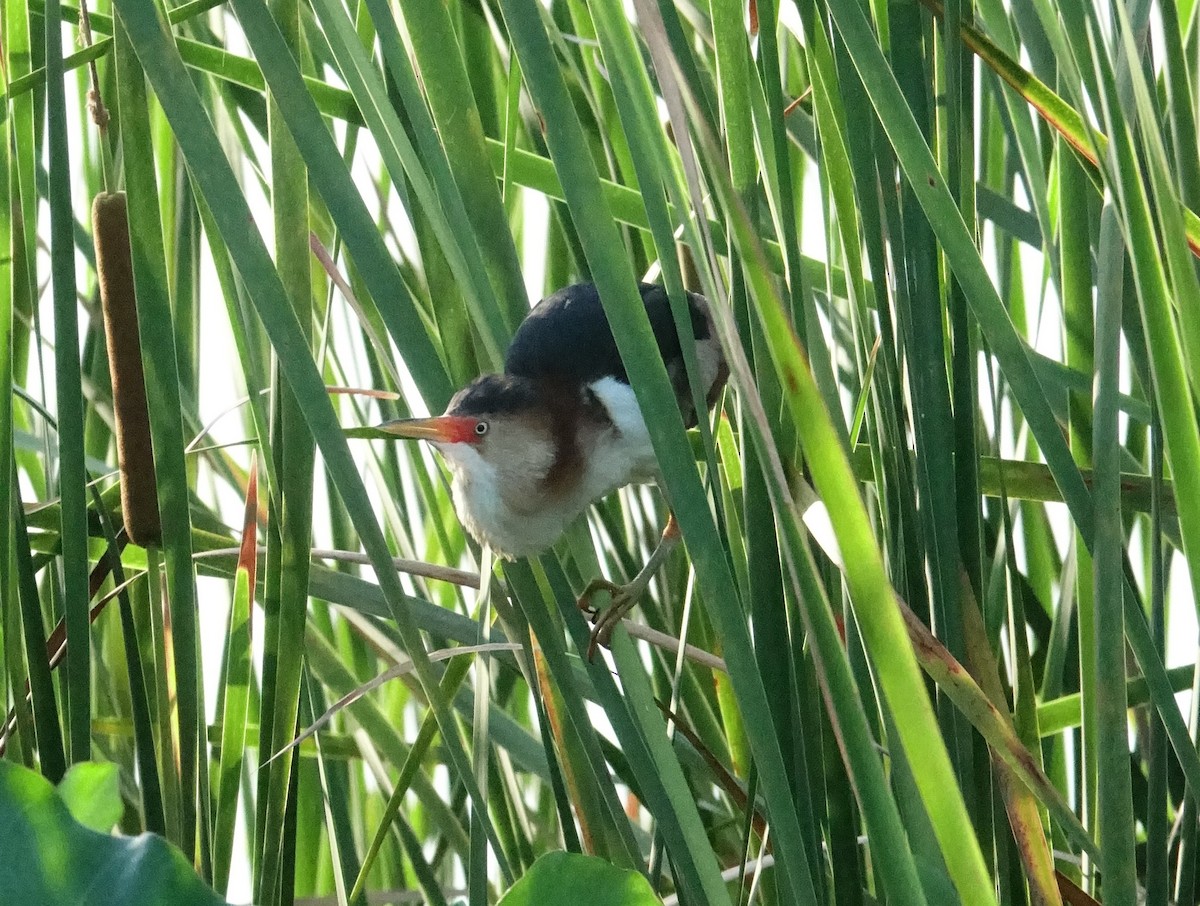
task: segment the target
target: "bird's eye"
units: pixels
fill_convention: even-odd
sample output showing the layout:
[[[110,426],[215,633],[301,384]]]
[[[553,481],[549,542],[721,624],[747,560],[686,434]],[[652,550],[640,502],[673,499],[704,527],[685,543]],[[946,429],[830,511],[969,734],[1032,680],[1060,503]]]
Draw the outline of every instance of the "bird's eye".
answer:
[[[474,430],[475,434],[480,437],[486,435],[489,429],[489,424],[485,421],[480,421],[475,424]]]

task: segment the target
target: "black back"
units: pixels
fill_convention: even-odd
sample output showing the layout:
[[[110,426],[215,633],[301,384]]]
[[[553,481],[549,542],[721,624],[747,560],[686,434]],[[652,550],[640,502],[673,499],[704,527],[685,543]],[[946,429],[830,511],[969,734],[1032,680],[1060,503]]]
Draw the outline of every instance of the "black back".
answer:
[[[578,383],[589,383],[609,375],[625,383],[630,383],[597,291],[591,282],[567,286],[545,298],[533,308],[516,332],[506,354],[505,370],[507,374],[536,379],[550,379]],[[667,293],[661,286],[641,283],[639,288],[661,356],[669,366],[681,358],[680,345]],[[709,328],[702,297],[688,292],[688,302],[693,332],[697,341],[709,339]]]

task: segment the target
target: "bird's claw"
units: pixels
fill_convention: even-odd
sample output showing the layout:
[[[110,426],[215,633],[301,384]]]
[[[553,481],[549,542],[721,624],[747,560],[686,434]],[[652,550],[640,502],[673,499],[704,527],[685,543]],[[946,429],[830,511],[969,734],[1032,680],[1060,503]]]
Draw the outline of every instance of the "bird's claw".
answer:
[[[587,585],[577,601],[577,606],[593,625],[587,652],[589,663],[594,657],[596,650],[599,646],[609,647],[614,629],[629,608],[632,599],[628,588],[602,578],[596,578]],[[591,599],[596,593],[607,593],[611,600],[607,607],[601,608],[592,604]]]
[[[602,608],[595,606],[590,603],[592,597],[599,592],[606,592],[614,602],[624,591],[624,587],[603,578],[595,578],[587,585],[577,600],[577,606],[591,622],[602,612]]]

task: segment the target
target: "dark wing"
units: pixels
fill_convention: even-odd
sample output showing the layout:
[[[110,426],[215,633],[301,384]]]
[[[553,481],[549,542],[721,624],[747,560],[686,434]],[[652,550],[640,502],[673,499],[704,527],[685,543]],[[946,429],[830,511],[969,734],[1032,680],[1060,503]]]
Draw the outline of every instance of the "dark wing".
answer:
[[[506,354],[505,373],[529,378],[561,380],[573,383],[590,383],[609,375],[627,384],[629,380],[594,284],[584,283],[566,287],[545,298],[535,306],[517,330]],[[659,350],[671,374],[683,373],[679,340],[666,291],[661,286],[642,283],[639,288]],[[711,332],[705,301],[697,294],[687,293],[693,331],[697,341],[709,341]]]

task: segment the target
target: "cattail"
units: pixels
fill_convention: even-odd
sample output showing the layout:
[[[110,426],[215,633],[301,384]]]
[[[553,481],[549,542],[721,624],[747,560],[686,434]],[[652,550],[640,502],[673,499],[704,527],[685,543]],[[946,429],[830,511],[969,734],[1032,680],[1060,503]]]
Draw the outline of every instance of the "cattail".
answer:
[[[161,527],[139,333],[125,193],[101,193],[95,197],[92,213],[97,268],[103,317],[108,348],[125,530],[132,541],[144,547],[161,542]]]

